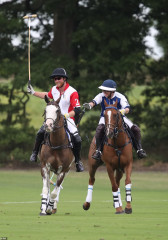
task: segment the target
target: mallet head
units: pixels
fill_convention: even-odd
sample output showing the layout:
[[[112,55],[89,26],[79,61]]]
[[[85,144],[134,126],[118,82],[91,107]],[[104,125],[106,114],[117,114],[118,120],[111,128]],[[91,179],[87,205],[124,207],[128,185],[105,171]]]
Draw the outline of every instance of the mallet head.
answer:
[[[23,19],[36,18],[38,16],[35,14],[33,15],[27,15],[23,17]]]

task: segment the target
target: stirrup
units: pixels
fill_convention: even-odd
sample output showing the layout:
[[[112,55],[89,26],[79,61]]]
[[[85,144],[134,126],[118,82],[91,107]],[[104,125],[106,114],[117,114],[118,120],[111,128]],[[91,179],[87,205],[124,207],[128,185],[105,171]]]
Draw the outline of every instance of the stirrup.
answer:
[[[96,151],[92,156],[92,158],[97,160],[101,160],[101,155],[102,155],[101,151],[97,150]]]
[[[138,149],[140,150],[137,150],[137,154],[139,159],[146,158],[147,156],[146,152],[142,149]]]
[[[84,170],[84,169],[83,165],[81,161],[79,161],[75,163],[76,165],[76,172],[83,172]]]
[[[38,153],[35,152],[34,151],[30,157],[30,161],[33,162],[37,162],[37,157]]]

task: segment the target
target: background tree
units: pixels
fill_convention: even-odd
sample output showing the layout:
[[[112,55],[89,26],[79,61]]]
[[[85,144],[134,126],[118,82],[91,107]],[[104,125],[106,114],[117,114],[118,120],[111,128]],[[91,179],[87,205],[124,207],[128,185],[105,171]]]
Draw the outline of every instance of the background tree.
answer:
[[[149,28],[156,19],[159,31],[161,31],[159,40],[167,51],[166,41],[163,41],[166,31],[167,26],[165,13],[157,15],[158,10],[160,10],[159,4],[155,1],[147,0],[103,0],[89,0],[85,1],[73,0],[50,0],[46,1],[28,0],[24,1],[16,0],[12,0],[9,2],[4,2],[0,4],[0,42],[1,46],[0,59],[0,76],[5,79],[0,88],[0,95],[3,99],[0,104],[0,109],[4,117],[1,123],[12,128],[19,129],[31,129],[31,137],[33,136],[26,107],[29,97],[25,90],[28,79],[27,62],[28,28],[27,21],[23,20],[23,16],[29,14],[37,14],[38,18],[32,23],[31,52],[31,75],[33,87],[48,91],[53,84],[48,78],[55,67],[64,66],[69,74],[69,82],[79,91],[81,103],[91,100],[98,92],[98,87],[104,79],[111,78],[117,81],[118,86],[118,90],[124,93],[130,89],[133,84],[148,84],[152,86],[148,91],[152,91],[156,93],[157,88],[153,88],[153,81],[164,83],[167,87],[163,71],[164,65],[162,68],[162,75],[159,75],[161,70],[155,66],[156,62],[150,62],[149,58],[146,54],[146,48],[144,37],[148,34]],[[138,115],[135,110],[131,118],[140,121],[137,116],[144,117],[145,108],[148,104],[153,93],[149,93],[144,107],[142,104],[135,106]],[[149,125],[152,121],[146,113],[146,118],[145,123],[150,130]],[[13,44],[13,39],[19,36],[20,42],[17,46]],[[84,126],[91,114],[87,113],[85,119]],[[92,126],[88,131],[93,132],[96,126]],[[94,114],[98,120],[99,111]],[[163,116],[165,122],[166,118],[165,111]],[[150,7],[150,11],[146,11],[146,7]],[[166,3],[163,4],[166,10]],[[6,145],[10,142],[6,140]],[[155,69],[156,75],[154,73],[153,69]],[[150,109],[147,107],[147,113]],[[32,34],[36,32],[38,35]],[[3,131],[7,131],[4,127]]]

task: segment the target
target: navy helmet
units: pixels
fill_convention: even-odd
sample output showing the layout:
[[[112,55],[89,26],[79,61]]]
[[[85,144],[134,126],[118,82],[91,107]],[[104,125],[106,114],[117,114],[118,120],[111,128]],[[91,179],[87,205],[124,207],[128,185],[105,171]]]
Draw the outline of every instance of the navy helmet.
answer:
[[[51,75],[50,78],[59,77],[63,77],[68,78],[67,74],[65,70],[66,69],[60,68],[56,68]]]
[[[117,85],[115,81],[110,79],[108,79],[104,81],[101,86],[98,87],[99,89],[107,91],[116,91]]]

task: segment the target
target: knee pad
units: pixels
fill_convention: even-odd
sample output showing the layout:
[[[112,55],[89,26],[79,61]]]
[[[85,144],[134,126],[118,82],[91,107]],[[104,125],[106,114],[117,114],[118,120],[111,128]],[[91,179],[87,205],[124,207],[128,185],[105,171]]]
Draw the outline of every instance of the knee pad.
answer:
[[[81,143],[82,141],[81,137],[80,137],[79,133],[75,133],[77,134],[72,135],[72,138],[75,143]]]
[[[136,125],[134,124],[131,128],[132,131],[136,133],[139,133],[140,135],[140,128]]]
[[[42,127],[38,130],[37,135],[37,137],[39,140],[43,140],[44,139],[45,131],[43,124]]]
[[[105,128],[105,125],[103,124],[99,124],[96,129],[96,133],[95,136],[96,138],[100,138],[103,137]]]

